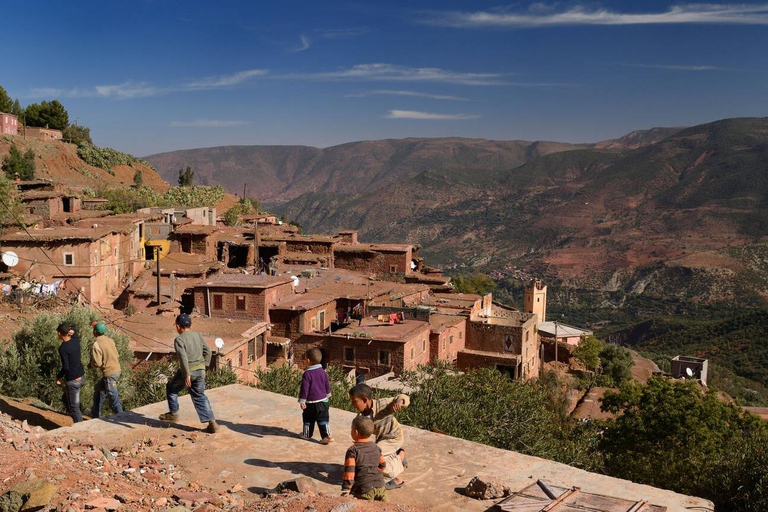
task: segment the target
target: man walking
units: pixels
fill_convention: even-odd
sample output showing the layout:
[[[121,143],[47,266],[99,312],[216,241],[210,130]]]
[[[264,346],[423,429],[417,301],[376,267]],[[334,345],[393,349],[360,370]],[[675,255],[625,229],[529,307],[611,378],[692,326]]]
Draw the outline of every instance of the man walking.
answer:
[[[205,431],[209,433],[216,433],[218,429],[209,401],[205,394],[205,369],[210,363],[212,353],[208,345],[199,333],[191,331],[192,320],[188,314],[181,314],[176,317],[175,327],[178,334],[174,341],[174,347],[181,367],[170,381],[166,384],[167,400],[170,411],[159,416],[160,420],[167,421],[176,421],[178,417],[178,394],[185,386],[189,388],[192,401],[201,422],[208,423]]]
[[[85,379],[85,371],[82,364],[79,336],[70,325],[61,323],[57,328],[57,334],[61,342],[58,352],[61,360],[62,368],[57,375],[56,385],[62,385],[62,377],[64,381],[63,400],[68,413],[75,423],[83,421],[83,417],[80,408],[80,391]]]
[[[118,393],[117,382],[121,374],[121,370],[118,352],[114,340],[106,336],[106,326],[103,322],[94,323],[93,332],[95,338],[91,350],[90,366],[100,371],[102,375],[97,381],[94,387],[94,399],[91,414],[92,418],[100,418],[103,404],[106,396],[110,397],[110,404],[114,413],[122,413],[123,409]]]

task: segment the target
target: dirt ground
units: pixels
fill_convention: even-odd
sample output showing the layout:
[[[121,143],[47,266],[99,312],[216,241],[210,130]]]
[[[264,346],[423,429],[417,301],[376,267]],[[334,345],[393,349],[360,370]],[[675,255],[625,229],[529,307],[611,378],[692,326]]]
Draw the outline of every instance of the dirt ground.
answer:
[[[47,505],[37,510],[65,512],[120,510],[137,511],[189,511],[201,512],[224,511],[274,511],[295,512],[326,511],[343,512],[351,510],[365,512],[373,510],[415,512],[421,509],[391,504],[361,502],[353,498],[327,495],[309,490],[260,496],[244,490],[242,485],[233,485],[225,492],[218,492],[195,482],[195,468],[176,467],[163,461],[163,453],[172,447],[194,445],[203,433],[191,432],[176,434],[169,440],[161,441],[157,438],[142,439],[128,445],[100,446],[70,438],[64,433],[60,436],[43,436],[45,429],[40,425],[55,428],[73,423],[68,416],[35,407],[30,400],[17,400],[0,396],[0,496],[26,482],[47,482],[49,493]],[[5,505],[0,497],[0,510]]]

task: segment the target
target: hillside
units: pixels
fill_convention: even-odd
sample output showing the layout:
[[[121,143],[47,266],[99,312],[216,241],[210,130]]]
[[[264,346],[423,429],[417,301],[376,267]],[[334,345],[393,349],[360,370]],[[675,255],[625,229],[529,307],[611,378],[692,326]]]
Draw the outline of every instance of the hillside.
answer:
[[[476,139],[446,138],[442,139],[409,139],[354,142],[324,149],[301,146],[230,146],[179,151],[154,155],[146,157],[168,182],[174,182],[178,177],[178,170],[190,165],[195,172],[196,183],[210,185],[219,184],[232,193],[240,192],[246,181],[263,202],[279,203],[294,199],[306,193],[343,194],[374,192],[411,178],[429,169],[481,170],[513,168],[539,156],[576,147],[569,144],[554,142],[492,141]]]
[[[78,156],[77,147],[73,144],[58,141],[54,142],[43,142],[35,139],[4,135],[0,137],[0,160],[9,153],[11,145],[16,145],[20,151],[25,152],[29,149],[34,150],[36,157],[36,177],[40,179],[47,179],[76,191],[83,190],[87,188],[95,189],[101,185],[119,187],[126,187],[132,185],[135,172],[141,170],[144,184],[153,188],[160,192],[167,190],[169,186],[157,173],[153,168],[137,160],[130,165],[116,165],[112,168],[113,174],[107,170],[87,163]]]

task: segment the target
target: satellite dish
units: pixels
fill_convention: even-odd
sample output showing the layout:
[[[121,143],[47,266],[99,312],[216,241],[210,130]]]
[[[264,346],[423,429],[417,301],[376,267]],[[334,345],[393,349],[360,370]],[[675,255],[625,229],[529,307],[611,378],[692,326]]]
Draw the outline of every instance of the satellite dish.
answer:
[[[221,338],[216,338],[214,342],[218,350],[219,350],[223,349],[224,345],[224,340]]]
[[[293,286],[296,287],[299,285],[299,278],[296,276],[291,276],[291,278],[293,282]]]
[[[19,262],[19,258],[17,254],[10,251],[8,251],[3,253],[2,257],[2,261],[6,266],[11,267],[16,266]]]
[[[415,270],[417,266],[415,262],[411,261],[411,269],[414,270]]]
[[[693,371],[689,366],[685,371],[688,377],[692,377],[694,376],[694,372]]]

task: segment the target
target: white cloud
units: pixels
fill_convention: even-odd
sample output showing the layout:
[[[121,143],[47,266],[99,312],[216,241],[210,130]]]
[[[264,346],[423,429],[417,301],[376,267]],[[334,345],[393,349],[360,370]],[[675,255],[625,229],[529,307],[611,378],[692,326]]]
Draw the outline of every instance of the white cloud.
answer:
[[[687,71],[712,71],[725,70],[727,69],[709,65],[671,65],[647,64],[621,63],[620,66],[632,67],[656,69],[676,70]]]
[[[100,85],[94,87],[95,96],[110,98],[128,99],[142,97],[155,96],[167,92],[167,89],[159,88],[143,82],[139,83],[126,82],[126,83],[115,85]],[[85,96],[91,95],[89,90],[84,90],[80,93]],[[77,96],[78,92],[72,91],[72,96]]]
[[[267,74],[267,70],[259,69],[254,69],[237,72],[232,74],[209,77],[185,84],[181,87],[186,90],[207,90],[228,87],[240,84],[255,76],[263,76]]]
[[[401,119],[424,120],[458,120],[475,119],[480,117],[480,115],[470,114],[442,114],[416,111],[400,110],[390,110],[388,114],[384,117],[390,119]]]
[[[538,83],[516,82],[505,80],[508,74],[490,73],[468,73],[445,70],[438,68],[415,68],[384,63],[373,63],[371,64],[361,64],[335,71],[311,73],[272,75],[272,78],[283,79],[331,80],[356,81],[407,82],[428,82],[478,86],[506,86],[529,87],[571,87],[577,84],[557,83]]]
[[[304,51],[310,48],[311,44],[310,39],[306,36],[302,35],[300,38],[300,46],[295,48],[291,50],[291,53],[299,53]]]
[[[461,101],[469,101],[468,99],[455,96],[424,93],[414,91],[402,90],[374,90],[352,95],[348,97],[365,97],[377,95],[384,95],[401,96],[416,97],[440,100]]]
[[[511,11],[507,9],[498,9],[486,11],[467,12],[455,11],[434,13],[422,22],[436,25],[461,28],[501,27],[499,28],[558,26],[565,25],[631,25],[654,24],[734,24],[763,25],[768,24],[768,4],[734,4],[698,3],[676,5],[663,12],[639,13],[616,12],[605,8],[593,8],[582,6],[576,6],[566,10],[555,11],[554,7],[538,2],[525,11]]]
[[[250,123],[248,121],[224,120],[202,120],[186,121],[173,121],[169,123],[169,126],[174,127],[197,128],[214,128],[240,126],[248,124]]]
[[[504,85],[500,78],[505,75],[488,73],[465,73],[448,71],[437,68],[413,68],[383,63],[374,63],[372,64],[361,64],[348,68],[335,71],[306,74],[291,74],[283,75],[282,78],[322,79],[331,80],[352,80],[434,82],[452,83],[468,85]]]

